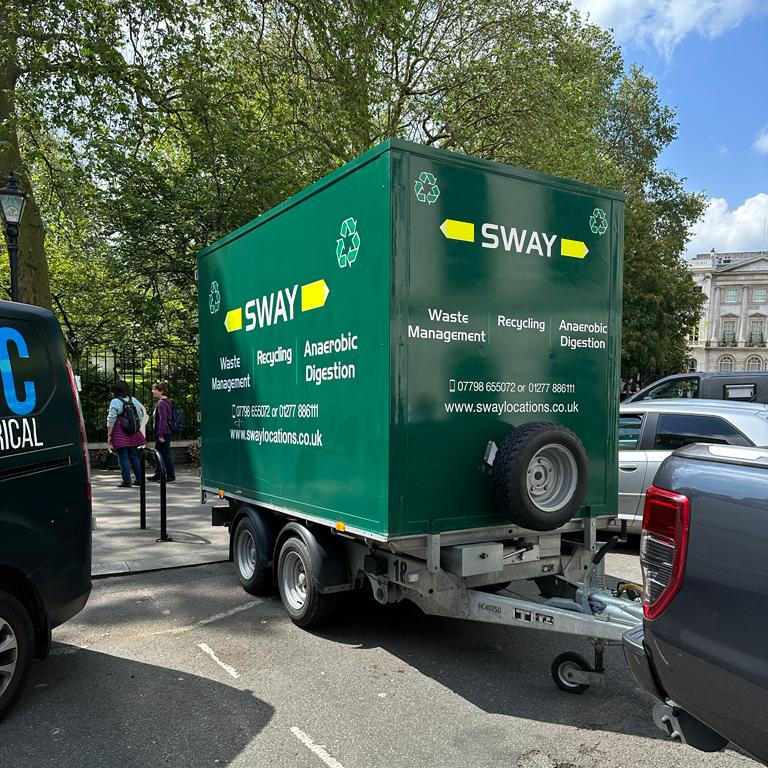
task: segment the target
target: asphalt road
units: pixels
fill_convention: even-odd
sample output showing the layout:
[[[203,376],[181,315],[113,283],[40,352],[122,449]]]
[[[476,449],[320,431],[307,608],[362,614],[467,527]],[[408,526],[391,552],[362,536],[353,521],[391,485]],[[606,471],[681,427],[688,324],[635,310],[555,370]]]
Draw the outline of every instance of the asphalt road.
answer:
[[[609,649],[607,684],[576,697],[556,690],[549,675],[551,660],[569,648],[589,655],[588,643],[555,635],[428,617],[405,605],[384,608],[358,600],[334,625],[321,632],[300,631],[286,618],[279,600],[253,598],[240,589],[230,563],[97,580],[87,608],[75,619],[54,631],[55,649],[47,662],[35,664],[28,687],[18,707],[0,726],[0,766],[11,768],[130,768],[181,767],[292,768],[575,768],[648,766],[754,768],[757,764],[733,751],[709,755],[663,740],[651,722],[649,702],[630,680],[619,649]],[[637,557],[626,553],[613,556],[608,570],[631,571]]]

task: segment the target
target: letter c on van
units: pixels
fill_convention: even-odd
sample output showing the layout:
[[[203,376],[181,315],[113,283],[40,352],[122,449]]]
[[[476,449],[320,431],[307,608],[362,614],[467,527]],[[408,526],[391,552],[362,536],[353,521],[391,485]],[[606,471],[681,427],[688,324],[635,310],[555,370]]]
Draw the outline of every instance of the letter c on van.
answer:
[[[0,327],[0,372],[6,402],[11,411],[17,415],[23,416],[31,412],[35,406],[36,398],[34,382],[24,380],[24,399],[20,401],[17,397],[15,383],[8,348],[9,342],[14,342],[20,358],[29,358],[27,345],[23,337],[17,330],[7,327]]]

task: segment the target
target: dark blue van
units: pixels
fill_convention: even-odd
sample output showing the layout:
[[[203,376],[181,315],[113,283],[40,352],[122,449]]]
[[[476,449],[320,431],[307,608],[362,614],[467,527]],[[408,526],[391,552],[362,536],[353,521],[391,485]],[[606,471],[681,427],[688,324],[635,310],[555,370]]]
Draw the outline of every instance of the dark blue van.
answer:
[[[58,321],[52,313],[39,307],[0,301],[0,719],[6,714],[21,692],[33,659],[47,656],[52,629],[78,613],[85,606],[91,590],[91,489],[84,425],[75,380],[67,360],[65,344]]]

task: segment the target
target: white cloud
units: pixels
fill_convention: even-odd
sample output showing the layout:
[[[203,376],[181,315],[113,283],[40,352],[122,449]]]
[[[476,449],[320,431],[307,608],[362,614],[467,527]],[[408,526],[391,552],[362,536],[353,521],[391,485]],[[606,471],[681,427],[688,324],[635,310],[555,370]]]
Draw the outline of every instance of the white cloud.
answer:
[[[709,200],[704,215],[694,227],[692,238],[686,250],[685,257],[690,259],[697,254],[708,252],[713,248],[718,252],[759,251],[768,248],[768,193],[760,193],[748,199],[738,208],[730,210],[727,201],[722,198],[713,198]]]
[[[766,126],[761,132],[758,136],[753,144],[753,149],[757,152],[761,154],[768,154],[768,126]]]
[[[571,0],[572,4],[581,11],[588,13],[593,22],[605,28],[612,28],[620,42],[632,41],[644,44],[651,43],[661,52],[669,56],[677,44],[689,33],[694,32],[706,37],[714,38],[739,25],[748,18],[768,13],[768,2],[764,0]]]

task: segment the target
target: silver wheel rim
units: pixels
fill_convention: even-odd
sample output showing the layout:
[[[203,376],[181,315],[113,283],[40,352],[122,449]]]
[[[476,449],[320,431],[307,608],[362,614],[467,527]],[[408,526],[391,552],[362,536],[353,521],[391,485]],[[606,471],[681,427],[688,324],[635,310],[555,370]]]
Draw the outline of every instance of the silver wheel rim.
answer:
[[[529,464],[527,472],[527,489],[530,500],[540,511],[551,512],[559,510],[570,501],[577,487],[578,469],[574,456],[566,447],[559,444],[548,444],[541,448],[535,455]]]
[[[9,623],[0,616],[0,696],[3,695],[13,679],[16,670],[18,658],[18,646],[17,639]]]
[[[307,576],[304,564],[300,556],[295,551],[290,551],[285,556],[283,560],[281,580],[285,600],[293,611],[300,612],[306,603],[307,595]]]
[[[248,529],[242,528],[239,533],[236,544],[236,558],[238,571],[244,579],[248,580],[252,578],[255,572],[256,556],[256,545],[253,537]]]
[[[581,667],[573,661],[566,661],[561,663],[558,669],[558,676],[561,682],[568,687],[574,688],[579,686],[579,683],[575,683],[568,679],[567,675],[572,672],[581,671]]]

